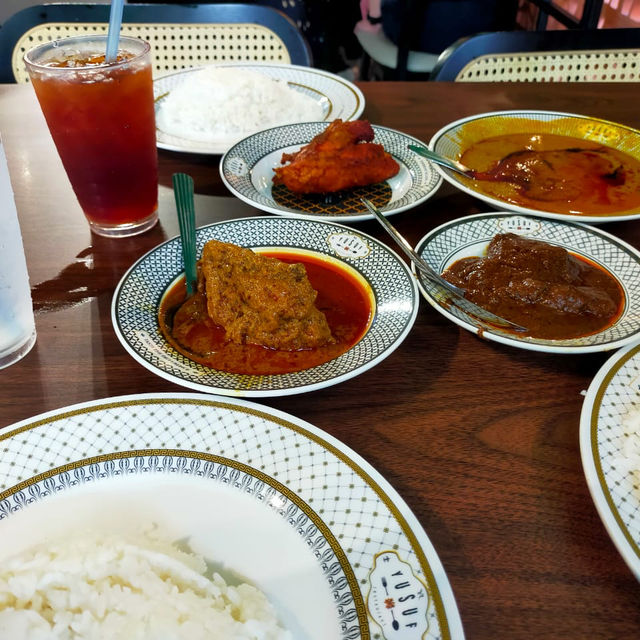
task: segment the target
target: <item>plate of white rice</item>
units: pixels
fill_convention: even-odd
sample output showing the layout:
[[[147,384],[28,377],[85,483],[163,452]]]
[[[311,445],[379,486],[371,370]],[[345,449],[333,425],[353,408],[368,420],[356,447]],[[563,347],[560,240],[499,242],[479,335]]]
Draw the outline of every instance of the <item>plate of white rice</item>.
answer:
[[[640,353],[640,343],[636,342],[619,350],[605,362],[592,381],[585,397],[580,419],[580,445],[581,457],[587,483],[593,500],[602,521],[613,542],[631,571],[640,581]]]
[[[365,103],[364,96],[357,86],[341,77],[325,71],[304,66],[253,62],[219,64],[185,70],[154,79],[154,96],[156,104],[156,134],[158,148],[176,151],[207,154],[222,154],[238,141],[258,131],[280,125],[312,121],[353,120],[362,113]]]
[[[397,637],[396,620],[401,619],[412,637],[424,640],[463,639],[463,631],[452,591],[434,547],[410,509],[388,482],[360,456],[327,433],[286,413],[241,400],[183,393],[122,396],[70,406],[17,423],[1,433],[3,453],[0,468],[0,637],[15,640],[70,640],[108,638],[135,640],[350,640]]]
[[[92,530],[77,530],[58,539],[50,539],[5,559],[0,572],[0,638],[58,640],[70,638],[177,638],[189,636],[190,640],[253,640],[293,640],[292,634],[282,626],[271,603],[261,591],[245,581],[231,586],[218,572],[210,571],[204,558],[180,548],[152,529],[136,535]]]

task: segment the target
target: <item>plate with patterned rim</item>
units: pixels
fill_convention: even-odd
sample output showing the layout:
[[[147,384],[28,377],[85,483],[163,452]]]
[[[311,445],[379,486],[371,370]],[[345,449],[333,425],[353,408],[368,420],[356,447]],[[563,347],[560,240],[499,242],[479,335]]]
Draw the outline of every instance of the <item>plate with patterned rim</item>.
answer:
[[[610,536],[623,558],[638,580],[640,580],[640,427],[640,344],[635,343],[617,352],[606,361],[594,378],[584,399],[580,423],[580,448],[583,467],[588,486],[598,512]]]
[[[572,354],[614,350],[640,338],[640,252],[612,235],[587,225],[500,212],[473,215],[446,223],[428,233],[417,244],[416,251],[440,274],[455,261],[464,257],[481,256],[492,238],[499,233],[512,232],[559,246],[600,266],[617,279],[623,290],[625,298],[624,309],[616,322],[598,333],[575,339],[546,340],[522,336],[480,323],[477,319],[456,308],[447,306],[439,301],[439,289],[420,278],[418,285],[425,298],[435,309],[460,326],[486,339],[529,350]]]
[[[440,129],[429,142],[429,148],[444,156],[457,159],[462,151],[476,141],[490,137],[511,133],[549,133],[598,142],[626,153],[640,161],[640,131],[621,124],[587,116],[560,112],[532,110],[516,110],[484,113],[464,118],[451,123]],[[608,214],[586,214],[560,213],[539,208],[528,208],[511,202],[497,194],[488,193],[478,187],[479,183],[438,166],[437,171],[450,183],[467,193],[484,201],[497,209],[506,209],[520,213],[554,219],[590,223],[600,223],[640,218],[640,208]]]
[[[117,336],[124,347],[137,362],[156,374],[172,382],[198,391],[238,396],[259,397],[295,394],[331,386],[367,371],[391,354],[402,342],[415,322],[419,301],[419,295],[415,279],[404,261],[384,244],[370,236],[335,223],[279,217],[255,217],[216,223],[197,229],[197,256],[208,239],[216,239],[255,249],[290,249],[305,251],[328,260],[334,260],[353,270],[368,286],[374,301],[373,317],[365,334],[351,349],[331,361],[299,372],[276,375],[239,375],[216,370],[190,360],[171,347],[161,333],[158,320],[158,308],[162,297],[183,273],[180,237],[176,237],[165,242],[144,255],[124,275],[115,291],[112,304],[112,322]]]
[[[363,112],[365,105],[365,99],[361,91],[356,85],[341,77],[332,73],[318,69],[296,65],[250,62],[252,63],[230,63],[212,65],[218,67],[228,67],[261,73],[271,78],[287,82],[290,87],[314,99],[321,107],[324,115],[323,120],[328,122],[338,118],[345,120],[357,119]],[[210,141],[187,139],[172,134],[158,127],[156,131],[157,146],[162,149],[184,152],[206,154],[222,154],[247,134],[239,136]],[[181,71],[163,76],[154,80],[154,97],[156,104],[156,115],[162,108],[162,104],[167,95],[201,67]]]
[[[449,581],[428,536],[402,498],[370,464],[335,438],[312,425],[280,411],[239,400],[192,394],[146,394],[99,400],[63,408],[21,422],[0,433],[3,452],[0,462],[0,529],[3,539],[0,561],[37,543],[57,538],[75,530],[103,529],[114,532],[156,524],[170,540],[181,541],[219,567],[255,584],[263,590],[294,637],[312,640],[350,640],[375,638],[428,640],[464,638],[461,623]]]
[[[328,199],[320,196],[299,197],[282,187],[272,188],[273,169],[281,164],[282,153],[291,153],[308,143],[329,125],[320,121],[275,127],[249,136],[229,149],[220,160],[220,174],[224,183],[234,195],[254,207],[273,214],[349,222],[371,219],[372,215],[362,205],[359,198],[366,197],[375,203],[384,215],[391,215],[414,207],[431,197],[436,192],[442,181],[431,162],[407,149],[408,144],[425,145],[420,140],[386,127],[372,125],[375,135],[374,142],[382,144],[400,165],[399,173],[385,182],[344,192]]]

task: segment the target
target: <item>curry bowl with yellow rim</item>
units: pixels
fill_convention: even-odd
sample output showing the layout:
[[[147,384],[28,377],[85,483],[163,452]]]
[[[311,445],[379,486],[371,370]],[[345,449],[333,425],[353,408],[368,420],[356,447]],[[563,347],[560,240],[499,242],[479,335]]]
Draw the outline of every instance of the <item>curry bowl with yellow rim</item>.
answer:
[[[552,111],[522,110],[484,113],[458,120],[440,129],[431,139],[429,148],[440,155],[460,161],[475,171],[490,172],[501,160],[518,158],[522,181],[517,185],[502,179],[471,179],[441,167],[435,167],[443,178],[463,191],[497,208],[554,219],[598,223],[640,218],[640,131],[621,124],[586,116]],[[526,153],[537,156],[541,164],[548,164],[546,179],[561,187],[552,195],[540,195],[540,183],[545,177],[530,173],[530,166],[524,165]]]

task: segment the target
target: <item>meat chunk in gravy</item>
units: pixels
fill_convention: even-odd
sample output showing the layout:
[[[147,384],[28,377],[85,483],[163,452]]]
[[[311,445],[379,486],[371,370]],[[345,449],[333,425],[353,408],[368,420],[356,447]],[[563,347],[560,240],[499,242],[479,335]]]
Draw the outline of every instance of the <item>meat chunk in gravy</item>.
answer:
[[[485,258],[475,257],[462,259],[452,265],[442,274],[448,281],[465,289],[467,298],[494,313],[528,328],[528,335],[540,338],[559,339],[588,335],[608,325],[619,313],[623,293],[615,279],[606,272],[568,253],[564,248],[510,233],[496,235],[489,244]]]
[[[202,257],[199,263],[199,290],[206,294],[208,314],[212,321],[225,329],[227,340],[239,344],[252,343],[279,350],[295,350],[315,348],[334,342],[325,315],[315,307],[317,293],[312,287],[302,264],[289,264],[274,258],[263,256],[252,251],[232,244],[211,240],[204,246]]]

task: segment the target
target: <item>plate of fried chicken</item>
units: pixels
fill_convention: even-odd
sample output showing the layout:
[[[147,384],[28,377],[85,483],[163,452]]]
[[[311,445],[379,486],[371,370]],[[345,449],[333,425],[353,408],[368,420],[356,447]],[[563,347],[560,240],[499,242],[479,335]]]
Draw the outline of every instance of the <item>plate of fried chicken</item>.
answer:
[[[347,222],[370,219],[371,215],[361,203],[361,197],[370,200],[387,216],[416,206],[433,195],[441,184],[441,177],[430,162],[409,150],[407,146],[424,143],[403,133],[362,120],[348,121],[336,120],[330,123],[314,122],[280,126],[262,131],[243,139],[224,154],[220,163],[220,173],[223,181],[234,195],[251,205],[266,212],[281,215]]]
[[[135,262],[117,286],[112,302],[112,321],[117,336],[124,348],[137,362],[160,377],[193,390],[230,396],[261,397],[294,394],[324,388],[350,379],[379,364],[401,344],[415,323],[419,300],[418,286],[406,263],[385,244],[368,235],[337,223],[280,216],[264,216],[215,223],[196,230],[196,250],[199,258],[197,291],[187,296],[180,236],[166,241]]]

